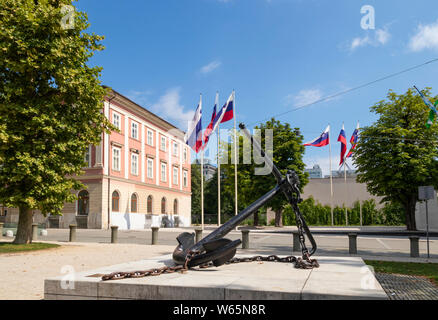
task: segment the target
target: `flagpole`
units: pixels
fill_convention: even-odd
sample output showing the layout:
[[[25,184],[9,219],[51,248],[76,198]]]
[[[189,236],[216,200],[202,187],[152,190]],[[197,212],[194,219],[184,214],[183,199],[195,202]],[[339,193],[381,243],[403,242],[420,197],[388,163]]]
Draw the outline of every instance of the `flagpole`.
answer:
[[[236,111],[236,105],[235,92],[233,89],[233,106],[234,126],[234,131],[235,151],[235,166],[234,164],[235,172],[235,215],[239,214],[238,213],[238,196],[237,192],[238,188],[237,183],[237,166],[238,160],[237,147],[238,143],[237,136],[237,131],[236,120],[237,116]],[[237,226],[236,229],[237,231]]]
[[[347,181],[346,176],[346,166],[347,168],[346,161],[346,157],[344,157],[344,176],[345,190],[346,190],[345,194],[346,198],[347,198],[345,204],[346,202],[345,210],[346,222],[346,226],[348,226],[348,213],[347,209],[348,195]]]
[[[331,225],[334,226],[333,205],[333,191],[332,172],[332,165],[331,148],[330,129],[330,123],[329,125],[329,161],[330,179],[330,198],[331,216]]]
[[[221,195],[220,197],[221,191],[221,185],[220,166],[220,158],[219,151],[220,139],[220,135],[219,124],[217,128],[218,129],[217,134],[217,169],[218,189],[218,226],[222,225],[221,224]]]
[[[201,147],[201,229],[204,230],[204,169],[204,149],[205,148]],[[201,102],[202,100],[202,93],[200,96]],[[203,138],[202,141],[203,143]]]

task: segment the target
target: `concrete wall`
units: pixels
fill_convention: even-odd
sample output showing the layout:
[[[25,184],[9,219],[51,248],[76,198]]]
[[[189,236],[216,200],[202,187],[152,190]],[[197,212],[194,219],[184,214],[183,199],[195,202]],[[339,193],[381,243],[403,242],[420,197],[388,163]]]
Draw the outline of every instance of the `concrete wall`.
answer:
[[[347,207],[351,207],[355,201],[362,201],[371,199],[375,200],[379,208],[384,205],[378,204],[382,198],[371,195],[367,190],[365,184],[356,183],[356,178],[347,178],[346,184],[343,178],[333,178],[333,206],[339,206],[346,205]],[[331,201],[330,196],[330,180],[328,177],[323,179],[310,179],[308,184],[304,188],[302,196],[303,199],[307,199],[311,196],[323,205],[330,205]]]

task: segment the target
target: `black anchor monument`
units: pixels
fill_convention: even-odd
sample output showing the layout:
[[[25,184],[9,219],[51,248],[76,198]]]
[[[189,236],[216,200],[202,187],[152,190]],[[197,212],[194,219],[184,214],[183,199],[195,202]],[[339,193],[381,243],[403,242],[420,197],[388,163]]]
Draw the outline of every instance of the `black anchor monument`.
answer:
[[[246,128],[242,122],[239,126],[244,134],[251,142],[253,148],[261,154],[276,179],[277,184],[274,188],[258,199],[238,214],[195,244],[195,233],[184,232],[177,237],[178,245],[173,253],[173,259],[176,264],[191,267],[199,266],[211,262],[217,267],[224,264],[233,258],[236,252],[236,248],[242,243],[240,239],[233,241],[224,237],[244,220],[263,206],[270,200],[282,192],[291,205],[295,214],[299,235],[302,254],[302,258],[297,260],[296,267],[301,268],[309,268],[318,267],[317,261],[309,258],[315,253],[317,247],[316,243],[299,209],[298,204],[301,201],[299,187],[300,181],[295,171],[289,170],[284,178],[281,173],[275,165],[270,157],[266,155],[258,141],[254,139],[250,132]],[[312,246],[310,252],[306,247],[304,233],[308,238]]]

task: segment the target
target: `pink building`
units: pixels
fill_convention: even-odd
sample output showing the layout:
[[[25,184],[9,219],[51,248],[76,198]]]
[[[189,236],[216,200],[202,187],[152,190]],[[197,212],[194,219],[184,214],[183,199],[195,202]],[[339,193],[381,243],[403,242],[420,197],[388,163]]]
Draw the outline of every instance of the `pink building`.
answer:
[[[51,227],[68,228],[69,224],[77,224],[78,227],[104,229],[116,224],[121,229],[143,229],[152,226],[189,226],[191,222],[191,182],[190,149],[184,142],[184,132],[114,90],[105,100],[103,113],[120,130],[103,134],[101,144],[97,146],[90,146],[85,158],[88,166],[79,180],[88,187],[76,193],[80,199],[74,203],[66,203],[61,216],[44,217],[37,212],[34,216],[35,222],[47,222]],[[10,208],[5,222],[16,222],[18,218],[18,210]]]

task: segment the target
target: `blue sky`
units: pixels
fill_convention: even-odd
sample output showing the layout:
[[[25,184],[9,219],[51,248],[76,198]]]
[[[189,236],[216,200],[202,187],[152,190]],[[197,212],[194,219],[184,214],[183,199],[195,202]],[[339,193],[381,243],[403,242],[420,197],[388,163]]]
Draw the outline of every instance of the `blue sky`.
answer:
[[[236,90],[237,121],[254,125],[273,115],[282,113],[318,99],[402,70],[438,57],[438,2],[422,0],[412,1],[400,0],[374,1],[338,0],[334,1],[298,0],[170,0],[90,1],[81,0],[74,4],[79,10],[87,12],[91,26],[89,30],[106,37],[103,43],[107,48],[95,56],[90,63],[104,67],[101,79],[104,83],[185,130],[199,100],[199,93],[203,93],[203,127],[209,123],[216,90],[220,92],[220,105],[225,102],[232,90]],[[373,123],[377,118],[369,112],[369,107],[386,97],[388,90],[392,89],[399,93],[404,92],[415,83],[419,88],[431,86],[434,94],[438,94],[437,62],[415,70],[324,102],[286,114],[277,119],[300,128],[306,141],[313,140],[331,123],[333,170],[339,161],[340,144],[336,140],[344,121],[348,141],[359,120],[362,127]],[[308,167],[318,163],[323,167],[324,173],[328,174],[328,148],[307,148],[304,159]],[[375,9],[375,29],[361,29],[361,7],[369,4]],[[232,120],[222,127],[232,127]]]

